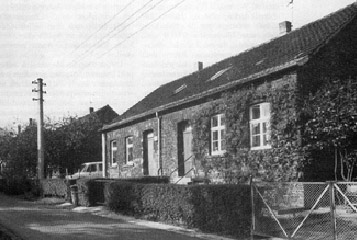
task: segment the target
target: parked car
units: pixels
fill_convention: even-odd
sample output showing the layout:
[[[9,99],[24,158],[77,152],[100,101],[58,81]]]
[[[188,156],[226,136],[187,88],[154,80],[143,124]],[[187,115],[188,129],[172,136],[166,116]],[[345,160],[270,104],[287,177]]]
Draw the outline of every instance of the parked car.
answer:
[[[103,176],[103,171],[102,162],[89,162],[81,164],[81,167],[76,174],[68,175],[67,174],[66,179],[72,179],[87,178],[91,179],[96,178],[102,178]]]

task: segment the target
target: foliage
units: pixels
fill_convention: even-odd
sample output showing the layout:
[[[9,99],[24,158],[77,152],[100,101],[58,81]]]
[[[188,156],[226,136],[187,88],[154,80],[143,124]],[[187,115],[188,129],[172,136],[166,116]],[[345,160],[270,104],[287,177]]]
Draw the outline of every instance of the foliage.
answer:
[[[169,178],[161,177],[160,178],[154,177],[146,176],[141,178],[119,179],[81,179],[75,180],[81,197],[79,199],[79,205],[92,206],[98,203],[104,203],[105,199],[106,189],[108,184],[114,181],[117,182],[127,182],[145,184],[153,183],[158,184],[165,183],[169,183]]]
[[[36,171],[37,148],[36,145],[36,128],[32,126],[27,126],[22,133],[17,136],[12,136],[8,135],[0,137],[1,146],[0,151],[0,157],[5,167],[3,174],[9,179],[15,179],[32,178]]]
[[[75,119],[69,122],[67,121],[52,123],[48,121],[45,125],[44,131],[45,149],[45,164],[46,170],[56,171],[63,174],[68,168],[70,172],[74,172],[79,168],[81,163],[86,162],[99,161],[101,158],[101,137],[98,131],[101,126],[101,124],[97,116],[91,115],[86,118]],[[37,156],[37,128],[34,124],[25,127],[21,133],[15,136],[6,135],[0,137],[0,160],[7,165],[4,173],[9,178],[33,178],[36,176]]]
[[[249,185],[194,185],[190,186],[166,184],[146,184],[134,183],[123,181],[116,181],[108,184],[108,192],[106,201],[110,209],[121,213],[135,215],[139,217],[162,221],[170,224],[183,225],[194,228],[198,228],[204,231],[219,233],[226,235],[233,235],[240,238],[249,236],[250,216],[250,190]]]
[[[305,103],[304,110],[305,116],[308,120],[305,125],[305,137],[304,139],[306,144],[305,148],[308,155],[313,151],[328,151],[331,149],[335,149],[335,178],[347,181],[351,181],[354,175],[353,173],[354,169],[357,165],[357,81],[352,79],[344,80],[332,80],[326,79],[326,83],[314,94],[310,94]],[[336,173],[338,168],[340,169],[340,174]]]
[[[38,186],[41,190],[41,194],[45,196],[53,196],[62,197],[66,198],[68,194],[68,187],[65,179],[44,179],[37,182],[35,181]]]
[[[59,127],[46,128],[45,135],[46,148],[45,149],[45,159],[47,159],[47,166],[52,169],[63,173],[66,168],[72,173],[79,169],[81,163],[87,162],[100,161],[101,157],[101,137],[98,131],[101,126],[98,118],[94,116],[91,116],[84,121],[79,120],[75,120],[69,123],[66,123]]]
[[[30,180],[26,179],[10,178],[6,178],[8,179],[0,179],[0,192],[3,192],[7,194],[14,195],[18,195],[26,193],[31,191],[32,189],[32,184]]]
[[[246,182],[249,174],[259,175],[259,172],[264,172],[265,180],[284,180],[283,176],[287,169],[283,168],[296,168],[301,160],[299,157],[293,158],[291,156],[299,153],[301,147],[297,144],[299,128],[298,127],[296,111],[295,87],[289,84],[278,87],[274,87],[269,83],[265,83],[257,87],[249,87],[224,93],[221,101],[213,101],[194,116],[193,121],[193,150],[196,159],[200,159],[206,172],[212,171],[215,167],[211,165],[227,165],[223,168],[229,176],[225,182],[230,181]],[[249,120],[249,107],[260,102],[271,102],[271,116],[270,127],[272,151],[250,151]],[[213,157],[209,156],[210,150],[210,120],[212,116],[219,113],[224,113],[226,121],[226,153],[223,157]],[[279,160],[279,169],[273,169],[271,163],[276,156]],[[285,173],[285,180],[292,180],[296,179],[297,175],[291,172],[288,177]],[[270,159],[267,161],[261,161],[264,159]],[[274,149],[280,149],[276,152]],[[278,174],[279,177],[273,176]]]

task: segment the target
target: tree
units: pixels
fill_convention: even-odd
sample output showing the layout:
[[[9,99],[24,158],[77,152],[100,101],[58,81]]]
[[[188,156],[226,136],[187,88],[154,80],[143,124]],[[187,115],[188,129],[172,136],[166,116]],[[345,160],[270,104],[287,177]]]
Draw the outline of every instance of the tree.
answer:
[[[99,161],[101,158],[101,136],[98,131],[102,125],[97,115],[89,115],[88,117],[79,119],[71,118],[71,121],[54,122],[48,121],[45,124],[44,136],[45,142],[45,162],[46,170],[49,169],[64,173],[67,168],[71,172],[75,172],[83,162],[88,162]],[[6,169],[7,175],[16,178],[33,178],[36,176],[37,156],[37,129],[35,125],[30,126],[26,126],[23,131],[16,136],[5,135],[0,137],[0,160],[7,163]]]
[[[5,175],[11,178],[31,178],[35,176],[36,170],[37,155],[36,140],[36,126],[26,126],[22,132],[16,136],[6,135],[0,138],[1,147],[0,154],[0,159],[6,164]]]
[[[357,81],[352,79],[346,80],[326,80],[326,83],[314,94],[310,94],[304,105],[304,113],[308,120],[305,125],[305,137],[304,139],[306,144],[305,149],[307,153],[318,150],[322,151],[327,150],[334,149],[334,154],[335,164],[334,168],[335,180],[340,179],[347,181],[351,181],[354,176],[354,170],[357,165]]]
[[[45,131],[45,141],[46,145],[45,152],[46,165],[55,170],[62,172],[67,168],[72,174],[84,162],[88,162],[99,161],[101,158],[101,136],[98,131],[102,125],[96,115],[91,115],[86,118],[78,119],[72,119],[70,123],[63,122],[61,123],[57,123],[53,128],[53,124],[48,126]]]

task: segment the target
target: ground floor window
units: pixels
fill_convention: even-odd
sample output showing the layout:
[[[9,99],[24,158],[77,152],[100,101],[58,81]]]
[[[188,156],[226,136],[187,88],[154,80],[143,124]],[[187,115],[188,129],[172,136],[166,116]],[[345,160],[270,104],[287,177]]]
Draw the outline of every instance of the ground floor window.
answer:
[[[111,165],[115,165],[117,161],[116,157],[117,155],[117,144],[116,140],[112,140],[114,141],[111,141],[110,146],[110,151]]]
[[[259,149],[264,149],[269,148],[271,147],[270,142],[270,103],[259,103],[261,104],[257,104],[250,107],[250,138],[251,148],[252,150]]]
[[[214,155],[223,155],[225,151],[226,147],[225,136],[225,118],[224,114],[220,114],[213,116],[211,119],[211,154]]]
[[[127,137],[126,136],[125,143],[126,159],[126,164],[132,164],[133,162],[133,137],[131,136]]]

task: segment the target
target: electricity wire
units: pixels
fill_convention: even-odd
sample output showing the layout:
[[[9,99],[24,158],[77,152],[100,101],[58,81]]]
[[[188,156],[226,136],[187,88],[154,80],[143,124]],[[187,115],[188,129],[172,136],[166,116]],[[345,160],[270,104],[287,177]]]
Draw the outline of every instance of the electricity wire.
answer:
[[[100,59],[111,52],[113,50],[121,45],[136,35],[141,32],[146,28],[150,26],[150,25],[154,23],[167,14],[178,7],[184,2],[187,0],[182,0],[176,4],[172,7],[167,10],[154,19],[149,22],[133,33],[124,39],[119,43],[115,45],[107,51],[98,57],[96,60]],[[77,73],[81,72],[92,64],[92,63],[93,62],[89,63],[76,72]]]
[[[133,13],[127,18],[122,22],[114,27],[111,31],[101,38],[95,43],[88,48],[85,52],[72,62],[76,63],[83,58],[85,58],[86,55],[91,53],[95,50],[104,45],[105,42],[109,41],[112,37],[110,35],[114,32],[121,26],[129,20],[139,12],[146,7],[149,3],[153,1],[154,0],[149,0],[141,7]],[[138,21],[138,18],[136,18],[133,22],[123,27],[125,28],[120,31],[121,32],[131,25],[137,21]],[[105,39],[109,36],[110,37],[106,40]],[[103,43],[102,43],[104,39],[106,41]],[[142,15],[140,15],[139,18],[142,17]],[[164,1],[162,0],[159,2]],[[99,43],[99,47],[98,45]]]
[[[186,0],[183,0],[181,1],[169,9],[167,10],[163,13],[159,15],[159,16],[148,23],[146,24],[138,30],[127,37],[122,41],[119,43],[115,45],[110,49],[106,52],[104,54],[100,55],[98,59],[99,59],[111,52],[114,49],[118,47],[131,38],[142,31],[149,26],[157,21],[162,17],[168,13],[176,8],[184,2]]]
[[[133,1],[129,1],[129,3],[125,5],[122,9],[111,17],[108,21],[103,24],[94,32],[89,36],[74,49],[70,54],[72,54],[87,42],[95,35],[99,32],[107,25],[111,22],[120,14],[124,11],[132,4],[137,0],[131,0]]]

